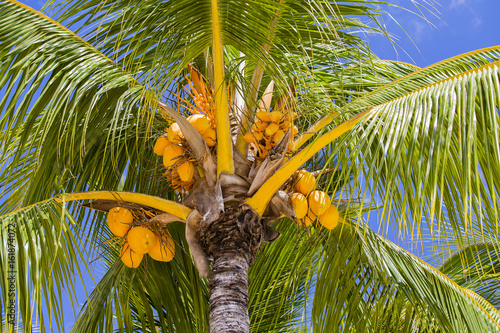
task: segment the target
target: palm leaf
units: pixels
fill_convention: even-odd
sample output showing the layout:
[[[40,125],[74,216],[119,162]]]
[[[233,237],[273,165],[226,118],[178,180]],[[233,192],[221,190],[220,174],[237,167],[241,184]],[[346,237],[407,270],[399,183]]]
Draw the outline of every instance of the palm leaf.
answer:
[[[75,286],[83,282],[82,278],[83,268],[88,270],[84,260],[86,255],[80,250],[82,242],[76,235],[81,233],[67,209],[53,200],[43,201],[0,217],[0,235],[5,251],[0,252],[0,284],[2,299],[3,318],[11,319],[7,314],[10,305],[14,306],[15,311],[19,316],[15,318],[16,326],[21,324],[29,333],[35,325],[34,318],[38,318],[38,324],[42,332],[53,329],[54,322],[58,330],[64,330],[63,305],[63,300],[69,299],[74,307],[76,300]]]

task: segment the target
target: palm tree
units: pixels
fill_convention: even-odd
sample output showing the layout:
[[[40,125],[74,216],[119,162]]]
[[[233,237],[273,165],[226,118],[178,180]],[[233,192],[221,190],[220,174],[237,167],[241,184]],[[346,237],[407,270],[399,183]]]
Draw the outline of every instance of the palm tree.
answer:
[[[315,1],[235,2],[199,1],[72,1],[59,4],[54,20],[14,0],[1,0],[0,5],[0,61],[2,166],[0,176],[2,198],[0,231],[5,250],[0,253],[3,322],[10,329],[19,324],[23,329],[63,327],[62,290],[68,290],[72,299],[91,258],[101,258],[107,270],[89,296],[73,327],[74,332],[129,331],[224,332],[319,331],[494,331],[500,328],[496,287],[498,259],[497,229],[500,158],[498,121],[500,47],[494,47],[465,54],[422,69],[402,63],[380,61],[370,54],[354,30],[379,31],[358,20],[377,20],[372,1],[332,2]],[[132,212],[132,231],[146,226],[155,238],[175,243],[175,258],[168,262],[147,257],[134,269],[119,245],[133,243],[129,236],[114,237],[106,224],[107,212],[117,206]],[[412,239],[432,240],[438,246],[435,257],[444,273],[372,231],[363,220],[365,212],[379,207],[384,225]],[[162,138],[168,125],[166,146],[180,147],[174,158],[162,150],[165,168],[155,154],[156,138]],[[189,113],[200,114],[215,132],[208,135],[185,118]],[[301,192],[300,181],[309,177],[316,180],[305,191],[309,202],[298,204],[291,194]],[[277,120],[265,121],[271,110],[280,112]],[[323,208],[334,207],[331,215],[323,215]],[[77,27],[74,34],[59,23]],[[187,171],[183,175],[179,168],[187,162]],[[301,134],[294,138],[293,123]],[[317,184],[322,191],[308,193]],[[302,167],[312,172],[296,173]]]

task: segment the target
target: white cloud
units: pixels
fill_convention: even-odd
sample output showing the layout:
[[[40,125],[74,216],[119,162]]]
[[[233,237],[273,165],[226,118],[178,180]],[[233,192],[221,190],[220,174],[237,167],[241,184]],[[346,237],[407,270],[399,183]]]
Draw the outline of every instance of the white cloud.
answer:
[[[422,22],[420,21],[414,20],[413,19],[412,24],[413,31],[409,32],[413,39],[417,42],[419,42],[423,40],[429,27],[429,25]]]
[[[453,8],[465,5],[466,4],[466,0],[451,0],[450,7],[451,8]]]

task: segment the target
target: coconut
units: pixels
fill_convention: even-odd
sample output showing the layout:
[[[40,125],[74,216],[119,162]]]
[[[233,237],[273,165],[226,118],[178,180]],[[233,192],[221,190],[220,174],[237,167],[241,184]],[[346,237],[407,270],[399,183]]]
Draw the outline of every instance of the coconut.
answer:
[[[270,123],[265,130],[265,135],[267,136],[271,136],[275,134],[279,129],[279,126],[275,123]]]
[[[127,237],[127,241],[133,251],[140,254],[144,254],[148,252],[155,244],[157,240],[157,236],[150,230],[144,227],[139,226],[131,229],[128,233]]]
[[[171,236],[167,235],[164,239],[158,239],[154,246],[150,249],[148,253],[150,257],[154,259],[154,260],[167,262],[172,260],[175,254],[175,244]]]
[[[186,161],[179,166],[177,167],[177,171],[182,181],[187,182],[188,182],[193,178],[195,166],[194,163],[190,162],[191,161]]]
[[[337,226],[339,218],[339,214],[338,210],[334,205],[330,205],[330,206],[327,211],[323,214],[319,216],[319,220],[322,225],[326,228],[329,229],[333,229]]]
[[[111,231],[115,236],[122,237],[128,232],[131,226],[133,220],[133,216],[131,212],[127,209],[122,207],[113,207],[108,213],[107,219],[108,225]]]
[[[297,182],[295,186],[295,190],[305,195],[306,195],[310,192],[316,189],[316,181],[315,177],[311,173],[304,169],[302,169],[299,173]]]
[[[326,212],[330,206],[331,202],[329,197],[325,192],[321,191],[313,191],[309,194],[308,199],[309,207],[312,212],[316,215],[319,216]]]
[[[251,132],[247,132],[243,137],[244,141],[248,143],[256,143],[257,141],[253,133]]]
[[[202,135],[206,142],[209,147],[212,147],[216,145],[216,130],[212,128],[207,129]]]
[[[275,123],[278,123],[282,121],[283,119],[283,113],[279,111],[272,111],[274,112],[270,112],[271,121]]]
[[[184,149],[177,145],[173,144],[169,146],[164,150],[163,158],[163,162],[164,166],[168,168],[175,164],[178,160],[180,156],[184,154]]]
[[[168,130],[167,137],[168,140],[172,143],[181,143],[181,142],[184,138],[184,137],[177,123],[175,122],[173,123],[172,123]]]
[[[211,124],[210,119],[207,118],[207,117],[200,114],[196,114],[189,117],[187,119],[200,134],[211,128]]]
[[[258,120],[262,122],[271,122],[271,114],[269,112],[263,111],[259,111],[261,112],[257,112],[256,117],[255,116],[256,120],[257,123],[257,119]]]
[[[309,209],[307,213],[301,221],[303,226],[308,226],[310,225],[316,220],[317,216],[310,210]]]
[[[297,219],[301,219],[307,214],[308,210],[308,205],[306,197],[303,194],[299,193],[294,193],[292,196],[292,205]]]
[[[163,156],[164,151],[166,147],[170,145],[172,143],[164,136],[162,136],[157,139],[155,143],[154,150],[155,153],[160,156]]]
[[[126,243],[122,246],[120,260],[128,267],[133,268],[137,268],[140,264],[142,260],[144,255],[134,252],[130,247],[128,243]]]
[[[260,122],[255,122],[252,126],[252,130],[256,132],[260,132],[265,131],[269,124],[269,122],[262,122],[258,121]]]
[[[279,130],[274,134],[273,138],[273,142],[274,144],[278,144],[283,137],[284,137],[285,134],[286,133],[280,130]]]

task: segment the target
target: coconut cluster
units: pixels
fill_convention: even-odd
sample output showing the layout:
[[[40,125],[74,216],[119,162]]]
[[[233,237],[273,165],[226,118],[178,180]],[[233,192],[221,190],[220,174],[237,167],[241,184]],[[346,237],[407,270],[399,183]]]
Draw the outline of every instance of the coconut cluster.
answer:
[[[173,122],[166,130],[155,142],[154,151],[156,154],[163,157],[163,166],[167,169],[164,174],[171,183],[172,187],[180,191],[190,191],[194,185],[194,181],[193,177],[195,172],[196,164],[196,160],[191,156],[188,145],[177,123]],[[216,132],[214,122],[207,116],[203,114],[194,114],[186,118],[205,140],[208,146],[212,147],[216,145]],[[205,108],[205,103],[200,105]]]
[[[291,129],[292,139],[296,137],[298,133],[298,128],[292,124],[295,113],[291,112],[287,112],[283,113],[279,111],[274,111],[270,112],[264,111],[259,111],[256,115],[251,130],[244,135],[244,140],[250,145],[250,149],[253,153],[255,157],[262,159],[268,156],[270,149],[277,145],[289,130]]]
[[[134,217],[131,211],[122,207],[114,207],[108,213],[107,220],[109,228],[114,235],[121,238],[124,242],[121,249],[120,259],[127,266],[131,268],[137,268],[140,264],[145,254],[147,254],[154,260],[167,262],[172,260],[175,254],[175,244],[170,234],[165,229],[155,228],[152,225],[147,227],[134,222]]]
[[[330,229],[334,229],[338,223],[339,213],[336,207],[332,204],[329,195],[323,191],[316,190],[317,187],[316,180],[313,174],[304,169],[302,169],[294,174],[294,182],[292,198],[292,203],[296,217],[304,226],[310,226],[317,218],[323,227]]]

